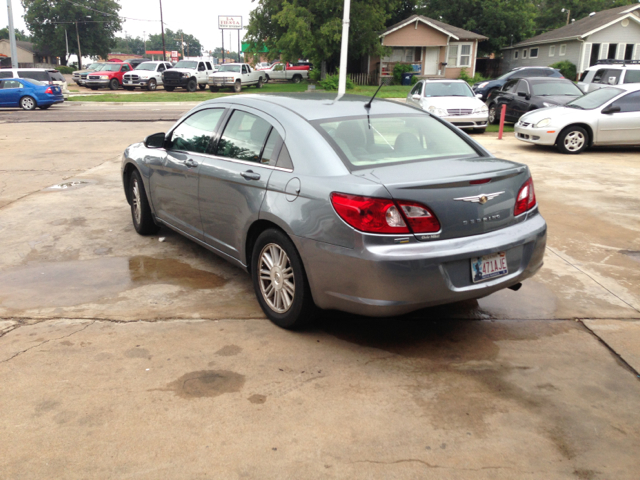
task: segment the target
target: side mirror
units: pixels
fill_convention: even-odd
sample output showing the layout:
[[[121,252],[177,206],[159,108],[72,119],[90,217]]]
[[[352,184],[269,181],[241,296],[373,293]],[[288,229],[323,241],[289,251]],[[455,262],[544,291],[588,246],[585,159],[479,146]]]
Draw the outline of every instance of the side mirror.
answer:
[[[476,98],[482,99],[483,95],[482,97],[482,94],[476,94],[476,96],[475,94]]]
[[[412,99],[415,100],[420,100],[421,96],[418,94],[414,94],[413,96],[412,94]]]
[[[163,148],[165,143],[165,133],[157,133],[149,136],[145,138],[144,143],[145,147],[150,148]]]
[[[609,115],[614,113],[618,113],[621,111],[621,107],[620,106],[616,106],[610,105],[609,106],[604,108],[601,113],[604,114]]]
[[[527,93],[525,92],[518,92],[517,95],[521,97],[526,97],[527,95]]]

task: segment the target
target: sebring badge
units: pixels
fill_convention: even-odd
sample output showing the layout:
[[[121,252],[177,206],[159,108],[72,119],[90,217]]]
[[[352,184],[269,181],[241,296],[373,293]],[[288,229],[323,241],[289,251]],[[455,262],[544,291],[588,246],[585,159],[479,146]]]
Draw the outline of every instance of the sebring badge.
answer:
[[[463,201],[467,202],[478,203],[482,205],[504,193],[506,193],[504,191],[498,192],[487,194],[482,194],[474,196],[455,198],[453,200],[459,201]]]

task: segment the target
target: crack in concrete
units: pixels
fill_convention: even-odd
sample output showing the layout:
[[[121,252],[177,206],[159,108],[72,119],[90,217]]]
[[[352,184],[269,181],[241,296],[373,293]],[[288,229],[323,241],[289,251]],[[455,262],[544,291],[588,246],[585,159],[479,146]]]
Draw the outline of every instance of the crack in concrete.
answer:
[[[439,469],[447,469],[465,471],[476,471],[500,469],[507,469],[511,470],[514,468],[502,466],[488,466],[477,468],[470,468],[452,467],[448,466],[431,464],[421,459],[416,459],[410,458],[408,459],[401,459],[387,462],[383,461],[367,460],[362,460],[351,462],[349,463],[366,463],[387,465],[391,465],[405,463],[419,463],[424,465],[430,468]]]
[[[59,340],[70,337],[78,333],[87,329],[87,328],[95,323],[94,321],[75,331],[70,334],[60,337],[53,339],[46,340],[40,343],[39,344],[18,352],[12,356],[7,359],[0,361],[0,363],[6,363],[22,354],[27,352],[35,348],[37,348],[53,340],[54,341]]]
[[[610,345],[601,337],[593,330],[586,325],[583,320],[587,319],[581,319],[577,321],[584,327],[588,333],[589,333],[597,339],[612,355],[618,361],[631,372],[635,375],[637,380],[640,380],[640,372],[631,365]]]

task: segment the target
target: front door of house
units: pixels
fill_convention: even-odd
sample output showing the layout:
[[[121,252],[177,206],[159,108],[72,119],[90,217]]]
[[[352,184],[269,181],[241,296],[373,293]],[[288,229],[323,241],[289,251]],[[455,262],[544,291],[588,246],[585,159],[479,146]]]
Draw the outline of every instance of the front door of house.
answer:
[[[424,61],[424,75],[436,75],[438,71],[439,57],[440,47],[427,47],[426,49]]]

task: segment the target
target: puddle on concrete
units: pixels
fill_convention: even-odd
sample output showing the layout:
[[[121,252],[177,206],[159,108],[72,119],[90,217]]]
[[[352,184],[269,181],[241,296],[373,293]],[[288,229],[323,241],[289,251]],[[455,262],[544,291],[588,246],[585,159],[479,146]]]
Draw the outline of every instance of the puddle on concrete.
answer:
[[[168,384],[166,389],[159,389],[165,391],[172,391],[182,398],[193,399],[193,398],[216,397],[225,393],[231,393],[240,391],[243,387],[245,382],[245,376],[230,371],[222,370],[202,370],[188,373]]]
[[[640,262],[640,251],[624,250],[620,250],[619,253],[628,256],[634,260]]]
[[[226,279],[212,273],[193,268],[188,264],[172,259],[161,259],[144,256],[137,256],[128,258],[119,257],[99,258],[94,260],[33,264],[0,272],[0,306],[13,309],[23,309],[71,306],[94,302],[117,294],[128,289],[151,284],[169,284],[192,289],[215,289],[226,285]]]
[[[71,181],[64,183],[53,185],[43,190],[48,191],[59,191],[80,188],[86,186],[91,182],[83,181]]]
[[[223,356],[233,356],[239,354],[242,350],[242,348],[236,345],[227,345],[215,352],[216,355]]]

